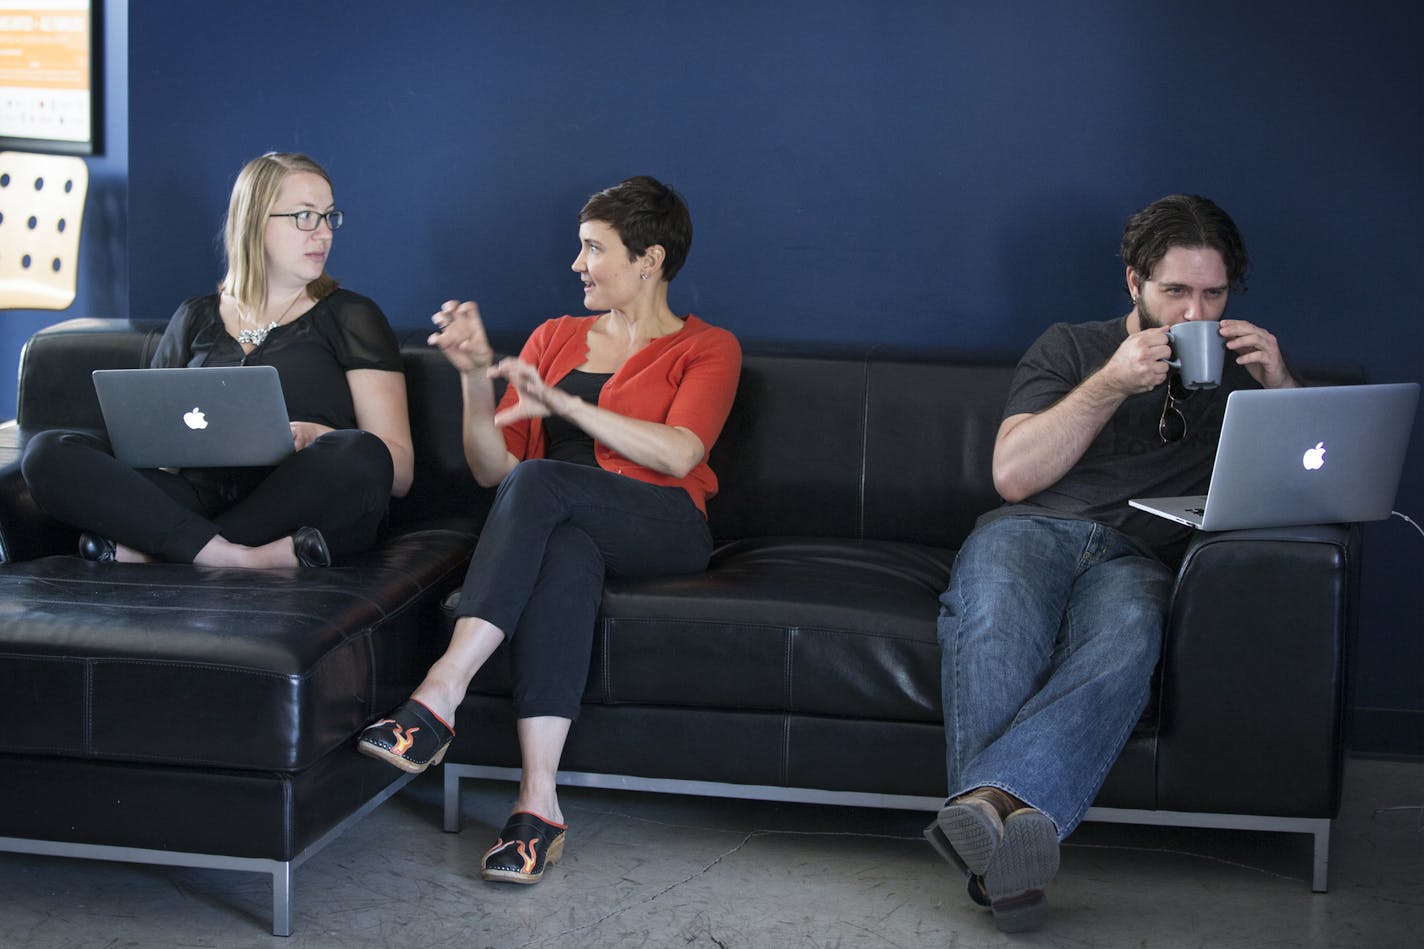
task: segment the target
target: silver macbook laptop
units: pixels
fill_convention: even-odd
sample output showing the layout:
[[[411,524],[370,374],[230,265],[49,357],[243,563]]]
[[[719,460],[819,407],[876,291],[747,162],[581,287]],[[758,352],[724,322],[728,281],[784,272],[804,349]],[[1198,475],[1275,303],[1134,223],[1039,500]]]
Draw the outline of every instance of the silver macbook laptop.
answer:
[[[1389,516],[1395,499],[1419,394],[1417,383],[1404,383],[1288,389],[1236,391],[1229,395],[1207,496],[1135,499],[1129,502],[1133,507],[1208,531],[1379,520]]]
[[[294,445],[277,369],[268,365],[239,367],[94,370],[92,376],[111,444],[117,459],[137,468],[237,467],[274,465],[293,452]]]

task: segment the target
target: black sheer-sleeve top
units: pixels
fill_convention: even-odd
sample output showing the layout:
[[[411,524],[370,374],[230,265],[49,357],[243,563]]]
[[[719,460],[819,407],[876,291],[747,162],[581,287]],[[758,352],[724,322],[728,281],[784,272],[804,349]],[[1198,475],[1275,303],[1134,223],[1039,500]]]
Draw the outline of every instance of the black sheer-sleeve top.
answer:
[[[337,429],[357,428],[356,414],[346,373],[357,368],[402,372],[398,342],[384,314],[371,299],[339,288],[296,319],[275,328],[250,354],[227,332],[219,312],[219,295],[213,294],[184,300],[172,317],[150,364],[155,368],[254,365],[271,365],[278,370],[290,419],[318,423]]]

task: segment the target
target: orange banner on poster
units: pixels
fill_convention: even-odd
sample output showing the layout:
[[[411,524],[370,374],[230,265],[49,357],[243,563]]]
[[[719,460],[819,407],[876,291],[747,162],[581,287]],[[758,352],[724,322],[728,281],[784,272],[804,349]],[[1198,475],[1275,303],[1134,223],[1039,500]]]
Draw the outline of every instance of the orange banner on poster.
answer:
[[[90,24],[88,10],[22,9],[9,8],[0,11],[0,87],[88,91],[90,87]]]

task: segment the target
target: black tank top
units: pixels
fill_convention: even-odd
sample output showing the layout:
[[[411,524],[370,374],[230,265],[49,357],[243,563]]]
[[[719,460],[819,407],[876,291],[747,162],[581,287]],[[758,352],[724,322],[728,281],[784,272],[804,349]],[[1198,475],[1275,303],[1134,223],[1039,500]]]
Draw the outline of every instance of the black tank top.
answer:
[[[546,441],[545,458],[592,466],[597,466],[593,438],[580,428],[561,417],[552,415],[543,419]],[[593,373],[574,369],[556,384],[556,388],[596,405],[603,385],[612,377],[613,373]]]

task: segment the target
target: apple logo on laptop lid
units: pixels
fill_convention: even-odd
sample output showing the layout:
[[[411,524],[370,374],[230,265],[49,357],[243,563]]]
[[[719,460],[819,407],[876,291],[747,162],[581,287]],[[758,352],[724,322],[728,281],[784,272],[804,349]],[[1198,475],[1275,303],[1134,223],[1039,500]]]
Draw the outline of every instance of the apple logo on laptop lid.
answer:
[[[184,422],[190,429],[195,430],[205,429],[208,425],[204,413],[199,407],[196,406],[182,416]]]
[[[1302,460],[1303,467],[1307,470],[1311,471],[1321,469],[1325,462],[1325,457],[1326,450],[1322,441],[1317,443],[1315,447],[1307,450],[1303,455]]]

